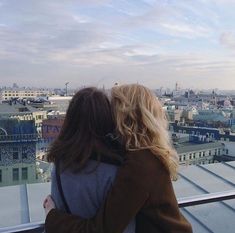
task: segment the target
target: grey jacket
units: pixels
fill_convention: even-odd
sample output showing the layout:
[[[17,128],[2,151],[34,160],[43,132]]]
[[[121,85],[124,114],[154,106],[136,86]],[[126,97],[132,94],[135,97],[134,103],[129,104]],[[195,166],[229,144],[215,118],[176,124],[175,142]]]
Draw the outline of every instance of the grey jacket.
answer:
[[[104,163],[99,163],[95,161],[90,160],[85,168],[80,172],[75,174],[67,170],[61,174],[61,181],[65,197],[70,209],[73,214],[76,214],[86,219],[91,218],[96,215],[97,210],[99,209],[104,201],[108,191],[111,187],[116,175],[117,169],[115,165]],[[56,180],[55,169],[53,168],[52,172],[51,193],[57,207],[62,210],[65,210],[64,206],[59,193],[57,186]],[[127,227],[123,233],[135,233],[135,219],[133,219]]]

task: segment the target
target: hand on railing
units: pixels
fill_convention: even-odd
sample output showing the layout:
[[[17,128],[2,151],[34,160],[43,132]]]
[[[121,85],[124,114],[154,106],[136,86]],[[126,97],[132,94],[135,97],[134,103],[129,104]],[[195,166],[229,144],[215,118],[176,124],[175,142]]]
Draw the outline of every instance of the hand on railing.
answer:
[[[43,203],[43,207],[45,211],[45,215],[47,216],[47,215],[51,210],[56,208],[56,207],[51,195],[48,195],[44,201]]]

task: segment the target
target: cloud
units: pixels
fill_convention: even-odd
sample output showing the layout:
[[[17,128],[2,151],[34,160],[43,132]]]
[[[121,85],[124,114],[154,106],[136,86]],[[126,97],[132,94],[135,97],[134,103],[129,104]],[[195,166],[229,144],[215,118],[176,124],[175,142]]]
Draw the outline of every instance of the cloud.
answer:
[[[214,3],[226,5],[225,4],[231,5],[235,5],[235,1],[233,0],[212,0]]]
[[[83,0],[79,1],[55,0],[20,0],[0,0],[0,73],[1,81],[6,83],[17,82],[35,83],[39,80],[51,86],[56,85],[53,83],[64,85],[64,79],[68,80],[76,85],[82,85],[86,83],[112,83],[116,80],[132,82],[141,81],[150,86],[159,85],[165,86],[178,80],[184,80],[185,84],[189,84],[197,78],[208,77],[208,85],[212,83],[212,77],[226,74],[228,78],[234,75],[234,57],[226,57],[220,47],[210,42],[218,39],[218,35],[221,31],[225,31],[221,17],[225,17],[211,0],[183,1],[161,1],[147,0],[143,1],[129,0],[112,1],[108,0]],[[234,33],[221,33],[220,42],[224,47],[234,49]]]
[[[201,26],[185,24],[181,23],[170,23],[172,24],[166,23],[162,23],[161,26],[163,29],[171,35],[188,38],[204,37],[208,37],[209,32],[210,34],[210,29]]]
[[[39,60],[46,63],[50,58],[50,54],[62,51],[79,49],[81,51],[97,48],[99,44],[109,40],[112,30],[106,30],[95,23],[87,16],[72,13],[67,9],[68,5],[62,3],[63,1],[57,4],[56,1],[36,1],[35,6],[27,3],[29,1],[13,1],[15,5],[6,2],[0,10],[0,48],[2,52],[0,59],[24,59],[30,61],[28,62]],[[2,20],[5,23],[1,23]]]
[[[121,27],[149,29],[163,35],[176,37],[181,38],[195,39],[200,38],[210,37],[213,33],[214,28],[218,22],[218,15],[211,6],[212,5],[207,3],[203,3],[200,1],[177,1],[177,4],[173,2],[169,1],[151,1],[153,2],[145,7],[140,7],[141,11],[133,12],[131,14],[125,13],[129,16],[121,21]]]
[[[79,4],[88,5],[99,5],[102,4],[100,5],[104,4],[108,4],[113,1],[109,0],[79,0]],[[67,0],[64,1],[67,2]]]
[[[220,39],[220,43],[225,47],[229,49],[230,49],[234,50],[235,48],[235,33],[231,32],[225,32],[221,34]]]

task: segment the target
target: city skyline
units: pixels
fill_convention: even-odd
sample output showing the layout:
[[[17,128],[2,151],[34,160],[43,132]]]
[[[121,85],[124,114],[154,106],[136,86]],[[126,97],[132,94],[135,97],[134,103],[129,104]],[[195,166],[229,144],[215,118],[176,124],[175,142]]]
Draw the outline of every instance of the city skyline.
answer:
[[[47,1],[25,0],[20,1],[14,0],[8,1],[0,0],[0,86],[10,86],[15,82],[22,86],[44,86],[51,87],[55,86],[64,87],[64,82],[69,82],[71,86],[94,85],[111,87],[115,82],[123,83],[138,82],[153,88],[168,87],[173,88],[177,81],[182,88],[217,89],[235,89],[235,0],[222,0],[168,1],[164,0],[160,1],[148,0],[137,1],[83,0],[59,1],[51,0]]]

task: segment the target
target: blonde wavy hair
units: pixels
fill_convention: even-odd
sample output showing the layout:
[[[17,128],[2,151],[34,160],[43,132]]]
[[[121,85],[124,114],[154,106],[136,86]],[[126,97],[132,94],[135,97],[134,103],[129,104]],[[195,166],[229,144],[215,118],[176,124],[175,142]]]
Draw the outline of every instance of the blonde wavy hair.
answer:
[[[178,157],[177,153],[172,146],[168,131],[168,122],[166,114],[160,102],[154,94],[147,88],[138,84],[130,84],[128,85],[116,86],[112,88],[111,95],[111,99],[114,116],[116,118],[117,126],[117,132],[124,142],[127,150],[129,151],[145,149],[149,149],[155,155],[159,158],[168,170],[172,179],[177,180]]]

